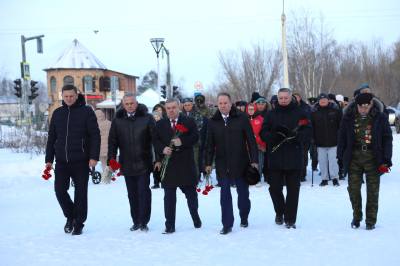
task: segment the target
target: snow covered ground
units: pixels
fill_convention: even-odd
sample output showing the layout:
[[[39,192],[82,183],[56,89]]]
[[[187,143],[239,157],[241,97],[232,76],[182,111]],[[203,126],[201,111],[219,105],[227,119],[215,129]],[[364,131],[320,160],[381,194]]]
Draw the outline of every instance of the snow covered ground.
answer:
[[[267,186],[250,188],[252,207],[249,219],[249,228],[240,228],[237,207],[235,211],[235,225],[231,234],[224,236],[218,233],[222,226],[220,222],[219,189],[215,189],[207,196],[199,195],[199,210],[203,223],[202,229],[194,229],[186,205],[185,197],[178,192],[176,233],[169,235],[160,234],[164,230],[163,193],[162,189],[152,190],[152,216],[148,233],[128,231],[131,224],[127,195],[123,176],[110,185],[96,185],[89,183],[89,212],[83,236],[66,235],[63,231],[65,220],[55,197],[53,186],[54,177],[45,182],[41,177],[44,166],[44,156],[32,156],[28,154],[18,154],[5,150],[0,150],[0,262],[0,266],[29,265],[292,265],[400,265],[399,245],[400,233],[400,167],[400,136],[394,134],[394,155],[392,172],[382,177],[377,228],[372,231],[366,231],[364,223],[358,231],[350,228],[352,213],[346,187],[347,181],[342,181],[340,187],[327,186],[322,188],[318,186],[320,179],[316,177],[316,186],[311,187],[310,179],[301,186],[297,229],[288,229],[274,224],[274,213]],[[363,196],[365,205],[365,190]]]

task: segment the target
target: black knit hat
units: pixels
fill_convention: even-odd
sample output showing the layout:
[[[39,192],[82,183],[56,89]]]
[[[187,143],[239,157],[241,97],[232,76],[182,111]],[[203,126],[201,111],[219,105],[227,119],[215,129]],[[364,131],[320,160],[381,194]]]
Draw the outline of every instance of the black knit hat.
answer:
[[[261,97],[261,95],[257,92],[253,92],[251,97],[251,101],[250,102],[252,103],[256,101],[257,99]]]
[[[370,93],[362,93],[358,95],[355,99],[356,104],[359,105],[370,104],[372,99],[373,99],[373,95]]]

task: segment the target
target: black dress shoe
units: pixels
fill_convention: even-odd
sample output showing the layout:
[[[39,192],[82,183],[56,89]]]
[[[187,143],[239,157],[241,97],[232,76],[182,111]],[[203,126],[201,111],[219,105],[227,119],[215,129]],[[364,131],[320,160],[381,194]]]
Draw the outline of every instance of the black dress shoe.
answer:
[[[165,228],[165,229],[163,233],[164,234],[171,234],[175,232],[175,228]]]
[[[353,219],[351,223],[351,227],[354,229],[356,229],[360,227],[360,221],[355,219]]]
[[[289,222],[285,224],[285,227],[289,229],[291,228],[296,229],[296,227],[295,223]]]
[[[242,220],[240,224],[240,227],[247,228],[248,226],[248,220],[246,219],[247,220]]]
[[[149,230],[148,226],[146,225],[141,225],[140,228],[141,231],[146,232]]]
[[[194,227],[197,228],[201,228],[202,224],[201,219],[200,221],[200,217],[199,219],[194,221],[193,224],[194,222]]]
[[[130,231],[135,231],[141,228],[141,225],[139,224],[134,224],[130,229]]]
[[[73,220],[72,218],[68,218],[64,227],[64,232],[67,233],[71,233],[73,230]]]
[[[375,225],[373,224],[371,224],[367,223],[366,226],[366,230],[371,230],[375,229]]]
[[[281,215],[276,215],[275,219],[275,223],[278,225],[282,225],[283,223],[283,216]]]
[[[225,235],[231,232],[232,232],[232,227],[223,227],[220,232],[220,234]]]
[[[72,232],[72,235],[80,235],[82,234],[82,230],[84,226],[84,224],[76,224],[75,223],[74,228]]]

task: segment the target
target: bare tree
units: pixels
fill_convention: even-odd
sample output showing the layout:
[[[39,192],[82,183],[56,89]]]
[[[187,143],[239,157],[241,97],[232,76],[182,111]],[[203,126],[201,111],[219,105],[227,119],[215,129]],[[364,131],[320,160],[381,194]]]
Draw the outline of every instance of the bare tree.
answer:
[[[321,91],[330,92],[335,86],[337,75],[337,58],[339,54],[336,43],[332,36],[331,32],[327,31],[322,16],[317,22],[307,11],[300,15],[293,14],[291,18],[291,22],[288,27],[288,44],[289,66],[289,76],[290,84],[292,88],[301,92],[307,97],[316,97]],[[316,27],[319,21],[319,28]]]
[[[253,45],[251,49],[241,49],[239,55],[231,51],[224,53],[220,52],[219,58],[222,68],[222,73],[220,81],[217,85],[219,91],[226,91],[230,93],[235,100],[249,100],[253,92],[259,92],[260,94],[268,97],[271,93],[271,86],[278,80],[280,61],[279,50],[275,49],[267,49],[260,45]]]

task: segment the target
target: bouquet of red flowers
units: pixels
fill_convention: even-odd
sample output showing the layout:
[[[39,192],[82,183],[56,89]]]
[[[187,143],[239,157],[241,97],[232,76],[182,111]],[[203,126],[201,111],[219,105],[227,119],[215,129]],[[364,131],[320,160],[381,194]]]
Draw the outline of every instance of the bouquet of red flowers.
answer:
[[[208,195],[208,193],[215,187],[212,185],[212,181],[210,175],[211,174],[207,174],[204,179],[203,181],[199,182],[198,186],[197,186],[196,190],[199,194],[201,191],[203,195]],[[204,186],[203,192],[202,190],[201,186]]]
[[[160,178],[162,182],[164,178],[166,173],[166,169],[168,165],[169,160],[171,156],[172,155],[165,155],[162,161]],[[177,138],[183,134],[189,131],[185,126],[181,124],[177,124],[175,127],[175,133],[172,139]],[[172,149],[174,146],[173,142],[171,140],[169,147]]]
[[[51,166],[46,166],[45,170],[43,172],[42,178],[46,180],[50,179],[52,175],[51,176],[50,170],[51,172],[52,168]]]
[[[283,140],[276,145],[272,148],[272,153],[276,151],[281,145],[290,140],[295,138],[297,135],[298,130],[305,126],[309,124],[309,120],[305,118],[299,120],[297,126],[290,132],[286,127],[284,128],[288,131],[287,134],[283,134],[282,132],[278,132],[278,134],[280,134],[284,137]]]
[[[114,159],[112,159],[109,161],[109,165],[112,171],[110,171],[111,176],[111,180],[114,181],[116,181],[116,176],[120,176],[123,174],[119,171],[116,173],[117,170],[120,170],[121,166],[121,164]]]

